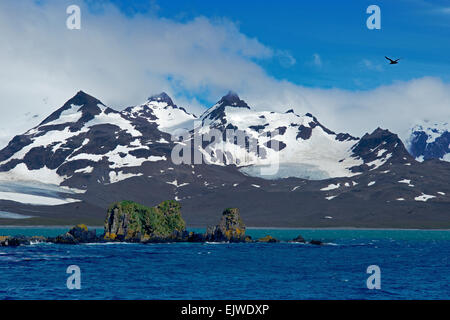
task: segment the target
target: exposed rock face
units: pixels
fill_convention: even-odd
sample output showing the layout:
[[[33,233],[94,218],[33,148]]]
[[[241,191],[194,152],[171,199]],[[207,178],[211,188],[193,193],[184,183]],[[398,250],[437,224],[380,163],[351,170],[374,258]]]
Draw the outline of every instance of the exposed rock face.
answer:
[[[237,208],[229,208],[224,211],[219,225],[207,228],[207,232],[203,234],[185,231],[185,223],[180,214],[180,204],[175,201],[166,201],[155,207],[146,207],[131,201],[123,201],[112,204],[108,210],[105,225],[105,232],[104,236],[96,237],[96,230],[88,230],[86,225],[80,224],[70,229],[67,233],[55,237],[29,236],[0,236],[0,246],[14,247],[39,243],[49,243],[73,245],[84,243],[99,243],[107,241],[122,241],[146,243],[183,242],[244,242],[279,243],[278,239],[268,235],[255,241],[249,236],[245,236],[246,228]],[[305,239],[300,235],[289,242],[297,242],[306,243]],[[310,240],[308,244],[323,245],[320,240]]]
[[[86,243],[97,242],[96,230],[88,230],[87,226],[83,224],[79,224],[71,229],[65,234],[58,236],[53,239],[47,239],[51,242],[62,244],[71,244]]]
[[[352,172],[363,172],[376,169],[385,165],[389,165],[389,163],[397,163],[402,164],[414,162],[414,160],[406,149],[403,143],[397,135],[387,130],[385,130],[378,128],[370,134],[366,134],[352,147],[353,157],[362,159],[364,163],[362,165],[351,168]]]
[[[306,242],[304,238],[300,235],[299,235],[290,242],[303,243],[305,243]]]
[[[431,123],[425,120],[423,124],[419,124],[412,128],[408,143],[409,145],[409,151],[414,158],[421,160],[440,159],[446,161],[450,161],[450,126],[448,121],[440,123]]]
[[[94,241],[96,238],[96,231],[94,230],[88,230],[87,226],[83,224],[79,224],[71,229],[68,233],[74,237],[77,241],[82,242],[87,242]]]
[[[42,242],[46,242],[47,238],[39,236],[28,237],[24,236],[0,236],[0,246],[5,246],[14,247],[22,245],[29,245],[33,243]]]
[[[385,130],[378,129],[359,140],[345,133],[335,134],[311,114],[297,115],[290,110],[286,113],[266,111],[252,111],[236,94],[230,93],[209,109],[198,119],[204,124],[197,130],[191,131],[197,118],[176,107],[166,93],[151,97],[143,104],[128,108],[121,112],[112,110],[95,98],[83,92],[79,93],[37,126],[14,138],[0,153],[0,174],[15,181],[29,180],[42,182],[42,172],[48,172],[46,182],[85,191],[73,193],[61,189],[61,195],[68,203],[56,206],[20,203],[22,197],[14,197],[17,201],[0,199],[0,211],[21,213],[34,212],[32,220],[24,219],[23,223],[66,225],[68,220],[95,225],[104,223],[106,207],[132,193],[134,201],[149,205],[159,203],[163,199],[181,198],[191,225],[205,224],[214,225],[209,207],[222,208],[230,206],[229,199],[233,199],[233,205],[249,212],[247,223],[253,225],[271,225],[281,227],[340,227],[347,226],[373,228],[450,228],[450,219],[445,215],[450,206],[450,163],[438,161],[418,163],[410,156],[397,136]],[[412,141],[411,151],[416,157],[448,159],[450,136],[438,130],[449,131],[444,124],[439,127],[427,126],[417,130],[417,140]],[[182,138],[191,144],[190,161],[185,165],[174,165],[171,155],[181,141],[171,141],[171,134],[181,128],[188,129],[189,134]],[[280,164],[276,184],[261,174],[260,165],[270,164],[275,158]],[[225,135],[216,141],[214,136],[214,156],[205,150],[211,140],[206,138],[196,148],[193,137],[213,137],[216,128]],[[203,163],[191,168],[190,164],[199,148],[202,152]],[[244,148],[234,148],[241,133],[248,138]],[[433,195],[425,205],[420,198],[422,194]],[[368,208],[371,212],[362,218],[355,214]],[[339,215],[340,219],[323,219],[324,211],[330,216]],[[413,187],[399,184],[403,180],[411,180]],[[333,190],[322,190],[332,184],[341,186]],[[48,196],[45,187],[36,194]],[[188,149],[182,149],[184,158],[188,158]],[[14,189],[23,190],[21,181]],[[369,182],[377,182],[373,187],[367,188]],[[75,206],[70,199],[81,200]],[[300,205],[303,209],[301,214],[296,210]],[[226,137],[229,129],[232,137]],[[8,220],[15,224],[19,221]]]
[[[245,232],[246,228],[240,216],[239,209],[235,208],[229,208],[224,211],[220,222],[218,226],[212,227],[208,227],[207,231],[205,235],[205,240],[213,242],[242,242],[249,241],[248,237],[245,236]]]
[[[37,126],[23,134],[15,137],[0,153],[0,172],[5,172],[22,167],[20,175],[24,174],[27,179],[39,181],[39,176],[35,176],[35,170],[46,168],[51,170],[56,184],[60,184],[62,180],[73,187],[87,189],[86,179],[108,183],[117,183],[117,175],[123,164],[120,160],[116,163],[111,159],[122,159],[127,154],[127,165],[134,163],[137,169],[141,171],[140,165],[145,162],[151,163],[165,160],[170,152],[170,135],[159,131],[155,122],[156,118],[150,108],[144,109],[149,112],[137,117],[129,112],[119,112],[107,107],[99,100],[81,91]],[[24,151],[22,157],[16,154],[20,151]],[[164,96],[160,99],[171,99]],[[181,115],[186,113],[179,110]],[[152,148],[147,147],[151,142]],[[61,179],[57,176],[66,178]]]
[[[20,244],[15,243],[17,242],[13,240],[12,237],[6,236],[0,236],[0,246],[16,246]]]
[[[123,201],[112,204],[108,210],[105,222],[105,232],[104,239],[108,241],[129,241],[136,242],[169,241],[187,241],[189,235],[185,230],[185,221],[182,219],[180,211],[181,205],[175,201],[166,201],[155,207],[147,207],[131,201]]]
[[[205,112],[201,117],[202,123],[209,121],[219,121],[226,124],[226,118],[225,109],[228,107],[250,109],[250,108],[245,101],[241,100],[237,94],[231,91],[227,95],[222,98],[217,104]]]
[[[258,239],[258,242],[273,243],[279,242],[280,241],[276,239],[269,235],[266,236],[262,238]]]

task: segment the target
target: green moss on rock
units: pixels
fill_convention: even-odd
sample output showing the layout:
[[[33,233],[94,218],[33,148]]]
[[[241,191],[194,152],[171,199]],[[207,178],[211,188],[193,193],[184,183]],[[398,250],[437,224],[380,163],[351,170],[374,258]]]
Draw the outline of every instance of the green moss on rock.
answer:
[[[180,213],[181,205],[176,201],[165,201],[155,207],[147,207],[132,201],[125,201],[113,203],[108,210],[105,222],[105,240],[115,240],[150,241],[157,238],[162,239],[170,238],[175,233],[181,233],[185,231],[185,222],[182,218]]]
[[[278,240],[269,235],[266,236],[262,238],[258,239],[258,242],[273,243],[279,242]]]
[[[249,240],[245,237],[246,228],[240,216],[239,209],[237,208],[228,208],[224,210],[220,223],[214,227],[208,227],[205,236],[206,241],[222,242],[226,241],[231,242],[244,242]]]

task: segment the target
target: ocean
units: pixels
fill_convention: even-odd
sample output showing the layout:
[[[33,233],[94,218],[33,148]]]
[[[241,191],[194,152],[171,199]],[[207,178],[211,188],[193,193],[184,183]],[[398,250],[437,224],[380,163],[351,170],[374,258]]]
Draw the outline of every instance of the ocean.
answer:
[[[254,243],[230,244],[224,243],[120,244],[96,244],[70,245],[38,244],[13,248],[0,246],[0,299],[208,299],[284,299],[290,300],[309,299],[450,299],[450,231],[386,230],[319,230],[249,229],[246,233],[255,238],[269,234],[283,241],[291,240],[300,234],[306,239],[317,239],[326,242],[323,246],[282,242],[278,243]],[[36,235],[53,236],[66,232],[69,228],[0,228],[0,235]],[[72,265],[78,266],[81,273],[81,290],[69,290],[66,284],[68,277],[67,268]],[[381,289],[368,290],[366,282],[370,275],[367,268],[373,265],[379,266]]]

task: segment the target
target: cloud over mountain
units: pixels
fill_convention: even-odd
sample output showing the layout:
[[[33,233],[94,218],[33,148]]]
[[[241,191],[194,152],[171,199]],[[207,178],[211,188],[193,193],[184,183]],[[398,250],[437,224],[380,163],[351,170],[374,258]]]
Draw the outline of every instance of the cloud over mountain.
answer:
[[[292,108],[300,114],[310,112],[316,115],[336,131],[349,131],[354,135],[361,135],[369,128],[384,127],[401,134],[419,119],[450,117],[450,86],[435,78],[425,78],[392,84],[368,91],[310,88],[275,78],[267,73],[260,62],[266,60],[278,60],[286,66],[297,60],[282,48],[272,48],[241,32],[236,24],[228,20],[199,17],[183,22],[155,16],[136,15],[129,18],[112,6],[104,4],[101,13],[93,13],[82,3],[82,29],[69,31],[65,26],[67,4],[59,1],[47,1],[37,4],[33,1],[1,1],[0,6],[0,34],[7,47],[0,52],[0,103],[2,114],[0,125],[0,148],[15,134],[22,133],[32,125],[37,125],[44,115],[66,101],[66,97],[79,90],[89,91],[109,105],[118,109],[144,102],[149,94],[164,91],[168,92],[178,104],[197,114],[201,113],[205,104],[229,89],[237,90],[244,99],[258,110],[268,109],[282,111]],[[41,115],[30,119],[28,113]]]

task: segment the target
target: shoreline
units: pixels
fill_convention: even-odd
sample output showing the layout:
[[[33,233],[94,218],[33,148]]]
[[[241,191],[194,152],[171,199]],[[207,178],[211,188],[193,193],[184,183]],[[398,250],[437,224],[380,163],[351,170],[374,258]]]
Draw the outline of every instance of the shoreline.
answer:
[[[335,230],[338,231],[342,230],[361,231],[450,231],[450,229],[431,229],[423,228],[425,229],[411,228],[376,228],[354,227],[292,227],[250,227],[246,227],[247,230],[285,230],[289,231],[298,230],[316,230],[331,231]],[[26,225],[22,226],[18,225],[0,225],[0,229],[4,228],[11,229],[62,229],[71,228],[74,226],[66,225]],[[206,227],[188,226],[185,230],[194,229],[206,229]],[[103,229],[105,226],[91,226],[87,225],[88,228],[97,229]]]

